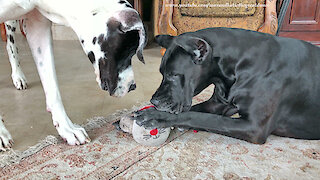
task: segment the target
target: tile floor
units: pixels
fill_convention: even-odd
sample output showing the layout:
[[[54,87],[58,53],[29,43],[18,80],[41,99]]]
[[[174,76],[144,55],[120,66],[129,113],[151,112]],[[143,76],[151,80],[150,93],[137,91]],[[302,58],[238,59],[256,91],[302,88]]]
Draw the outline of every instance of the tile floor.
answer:
[[[95,76],[92,65],[82,50],[78,41],[54,41],[54,52],[57,75],[64,105],[69,116],[74,123],[81,124],[85,123],[87,119],[97,116],[106,116],[120,109],[129,108],[138,102],[148,101],[159,85],[162,78],[158,70],[161,59],[160,48],[155,46],[145,49],[144,54],[146,66],[139,62],[135,55],[133,59],[133,66],[137,88],[135,91],[129,93],[123,98],[118,98],[110,97],[108,93],[100,89],[95,80]],[[40,81],[39,77],[28,46],[24,37],[18,35],[17,39],[22,68],[26,76],[28,83],[28,89],[20,91],[15,89],[12,83],[11,76],[11,70],[4,42],[0,41],[0,113],[4,118],[6,126],[13,136],[15,143],[13,148],[16,150],[24,150],[33,145],[48,135],[58,135],[52,124],[51,115],[46,112],[44,93]]]

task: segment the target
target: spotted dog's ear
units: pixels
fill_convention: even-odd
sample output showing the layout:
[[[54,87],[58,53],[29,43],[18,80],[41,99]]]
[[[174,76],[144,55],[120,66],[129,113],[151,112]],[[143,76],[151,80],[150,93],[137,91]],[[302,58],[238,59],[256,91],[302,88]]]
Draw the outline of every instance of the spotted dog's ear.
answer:
[[[168,35],[157,35],[155,38],[155,42],[161,46],[167,49],[171,44],[174,38],[174,36]]]
[[[121,23],[120,30],[125,33],[129,31],[132,31],[137,30],[139,34],[139,45],[136,52],[138,58],[141,62],[145,64],[145,62],[143,56],[143,50],[147,43],[147,37],[145,28],[143,23],[139,16],[139,14],[135,11],[127,11],[123,13],[123,17],[119,19],[120,23]],[[122,18],[125,17],[127,18]]]
[[[176,44],[181,47],[186,51],[193,56],[193,62],[196,64],[202,64],[203,61],[207,58],[209,54],[212,50],[211,46],[209,45],[207,41],[201,38],[197,37],[182,37],[178,39],[177,38]]]

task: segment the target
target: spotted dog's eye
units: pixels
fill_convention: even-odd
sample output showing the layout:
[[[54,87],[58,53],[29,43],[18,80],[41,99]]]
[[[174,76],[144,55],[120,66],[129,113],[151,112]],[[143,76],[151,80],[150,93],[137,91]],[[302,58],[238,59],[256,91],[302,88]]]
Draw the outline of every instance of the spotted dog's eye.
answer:
[[[118,29],[118,32],[121,34],[125,34],[125,31],[121,30],[123,29]]]
[[[125,34],[125,31],[123,29],[125,28],[121,25],[123,24],[119,24],[119,28],[117,29],[120,34]]]

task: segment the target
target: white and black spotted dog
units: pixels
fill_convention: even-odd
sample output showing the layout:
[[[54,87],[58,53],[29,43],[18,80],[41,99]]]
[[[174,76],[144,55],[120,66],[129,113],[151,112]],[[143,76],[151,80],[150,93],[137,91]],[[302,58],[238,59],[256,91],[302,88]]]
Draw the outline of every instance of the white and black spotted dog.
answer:
[[[31,0],[0,0],[0,22],[6,22],[6,26],[8,41],[7,48],[12,68],[12,76],[13,82],[17,89],[25,89],[27,85],[26,79],[19,65],[18,51],[14,43],[14,32],[17,27],[16,19],[24,18],[25,22],[24,31],[35,61],[45,93],[46,97],[47,110],[52,114],[53,123],[61,137],[66,140],[69,145],[78,145],[86,143],[90,140],[86,132],[83,128],[73,124],[67,115],[62,102],[57,82],[52,47],[52,41],[51,26],[52,22],[68,26],[72,28],[77,35],[85,52],[93,65],[99,86],[104,90],[109,91],[110,95],[117,97],[121,97],[136,87],[130,60],[135,53],[140,61],[144,62],[142,54],[143,49],[146,43],[146,36],[144,27],[137,11],[125,0]],[[0,150],[5,150],[11,147],[13,142],[10,134],[5,127],[0,115]]]

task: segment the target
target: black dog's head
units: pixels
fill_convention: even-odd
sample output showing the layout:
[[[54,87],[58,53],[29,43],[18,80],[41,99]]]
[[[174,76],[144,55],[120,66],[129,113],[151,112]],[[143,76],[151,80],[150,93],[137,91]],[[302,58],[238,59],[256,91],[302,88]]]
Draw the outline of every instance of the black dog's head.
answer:
[[[121,97],[125,95],[130,91],[135,89],[136,85],[134,79],[134,75],[131,64],[132,56],[136,54],[139,60],[144,63],[142,52],[146,42],[146,32],[138,13],[133,8],[125,8],[125,9],[113,12],[106,13],[103,11],[98,11],[93,13],[92,20],[87,23],[88,27],[91,23],[93,28],[82,28],[81,33],[82,45],[95,69],[96,79],[101,89],[109,91],[110,95],[117,97]]]
[[[210,57],[213,50],[206,40],[197,37],[182,35],[175,37],[167,35],[160,35],[156,37],[156,42],[167,49],[160,66],[160,71],[163,76],[162,83],[153,96],[150,102],[155,105],[158,110],[173,113],[179,113],[183,111],[188,111],[191,107],[192,101],[192,97],[208,86],[208,79],[206,78],[210,72]]]

